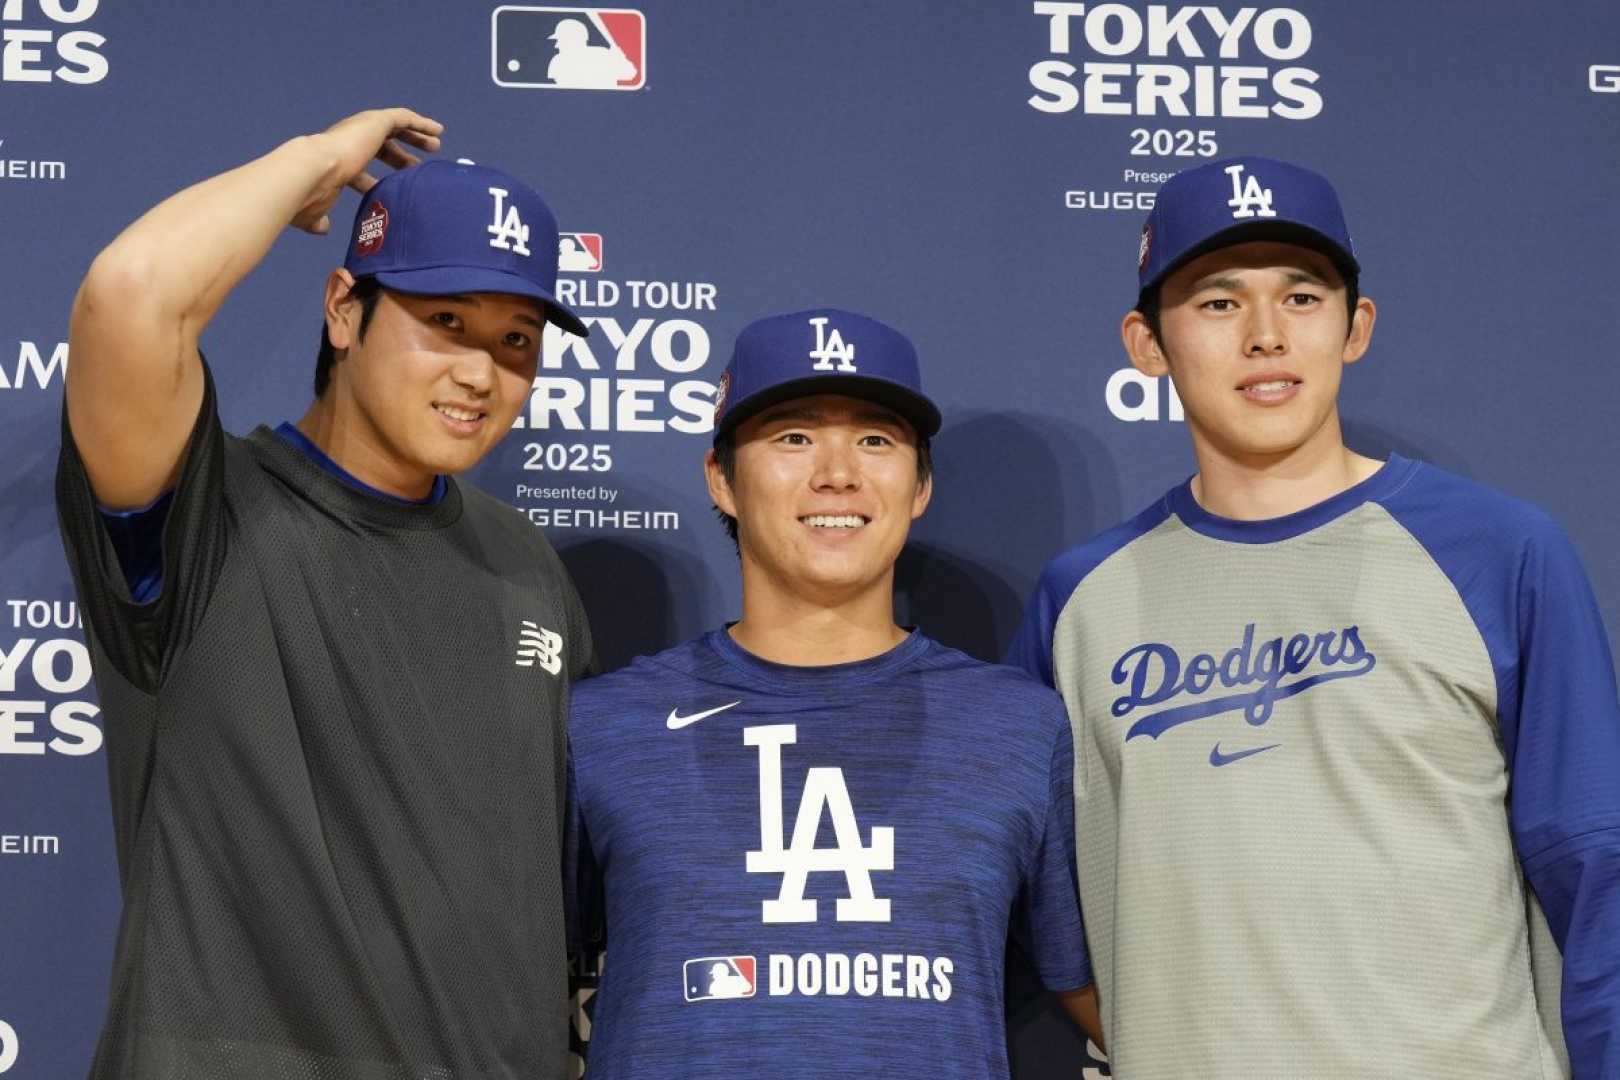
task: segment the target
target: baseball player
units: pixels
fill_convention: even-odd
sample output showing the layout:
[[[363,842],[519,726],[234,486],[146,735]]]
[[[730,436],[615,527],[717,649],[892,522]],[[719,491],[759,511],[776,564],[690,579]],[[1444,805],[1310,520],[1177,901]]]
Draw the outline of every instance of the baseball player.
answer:
[[[90,1076],[110,1080],[236,1077],[339,1080],[512,1080],[563,1075],[567,1039],[559,848],[564,787],[563,718],[570,680],[590,661],[589,631],[568,577],[542,535],[508,507],[454,479],[499,442],[526,399],[548,321],[582,334],[581,322],[554,299],[557,227],[539,194],[495,169],[419,159],[405,146],[436,151],[442,125],[403,108],[360,113],[168,198],[129,227],[96,258],[74,301],[57,503],[103,705],[123,905],[106,1020]],[[321,234],[345,185],[363,193],[344,264],[327,278],[315,400],[301,420],[236,438],[222,430],[212,377],[197,348],[203,328],[288,224]],[[373,157],[399,169],[377,183],[364,171]]]
[[[743,329],[721,383],[713,448],[704,463],[710,495],[738,544],[744,608],[739,622],[580,686],[570,721],[572,891],[577,942],[595,949],[604,930],[609,958],[595,1002],[588,1074],[595,1080],[660,1076],[994,1078],[1008,1076],[1003,1013],[1003,957],[1010,926],[1027,946],[1043,979],[1078,1017],[1095,1023],[1074,875],[1070,732],[1058,697],[1017,671],[976,661],[893,622],[893,565],[932,491],[928,444],[941,415],[922,390],[914,347],[892,327],[848,311],[818,309],[765,318]]]
[[[1133,519],[1061,555],[1045,569],[1010,658],[1062,692],[1074,730],[1079,876],[1104,1025],[1115,1072],[1132,1080],[1257,1077],[1620,1077],[1620,716],[1609,647],[1584,571],[1563,532],[1537,509],[1413,459],[1368,459],[1345,447],[1336,404],[1343,369],[1367,353],[1377,311],[1359,292],[1359,265],[1334,188],[1322,176],[1280,161],[1245,156],[1184,171],[1165,184],[1142,232],[1138,304],[1122,321],[1124,348],[1139,371],[1171,377],[1184,405],[1198,472]]]

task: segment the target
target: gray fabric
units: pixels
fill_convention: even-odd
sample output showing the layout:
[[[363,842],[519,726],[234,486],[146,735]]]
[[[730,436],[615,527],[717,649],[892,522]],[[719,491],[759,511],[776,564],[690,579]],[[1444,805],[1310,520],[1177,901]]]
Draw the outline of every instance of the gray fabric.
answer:
[[[1205,537],[1171,516],[1087,574],[1060,612],[1053,643],[1053,670],[1074,724],[1079,875],[1087,931],[1115,1075],[1131,1080],[1231,1077],[1454,1077],[1472,1080],[1567,1076],[1557,1018],[1557,953],[1525,885],[1507,829],[1508,777],[1495,724],[1496,681],[1486,647],[1451,583],[1409,533],[1376,503],[1368,503],[1319,528],[1277,543],[1242,544]],[[1184,667],[1200,652],[1220,663],[1242,640],[1253,623],[1252,669],[1273,639],[1282,658],[1296,634],[1310,637],[1313,657],[1301,670],[1284,674],[1277,687],[1325,673],[1339,676],[1251,711],[1235,708],[1127,739],[1134,725],[1167,709],[1255,691],[1260,682],[1176,696],[1116,712],[1135,667],[1118,662],[1147,642],[1170,646]],[[1344,659],[1323,663],[1322,636]],[[1158,680],[1152,667],[1143,685],[1149,697]]]

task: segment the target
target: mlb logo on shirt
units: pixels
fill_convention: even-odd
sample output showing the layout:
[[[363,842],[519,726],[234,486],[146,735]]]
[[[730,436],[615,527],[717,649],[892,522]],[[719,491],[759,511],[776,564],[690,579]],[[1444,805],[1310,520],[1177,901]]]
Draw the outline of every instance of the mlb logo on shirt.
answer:
[[[504,6],[497,7],[492,14],[492,79],[502,87],[583,90],[639,90],[646,83],[646,25],[643,13],[633,9]]]
[[[603,239],[601,234],[581,232],[561,232],[559,238],[558,269],[560,273],[577,272],[599,273],[602,268]]]
[[[749,998],[755,996],[756,980],[756,962],[753,956],[701,957],[684,963],[684,994],[686,1002]]]

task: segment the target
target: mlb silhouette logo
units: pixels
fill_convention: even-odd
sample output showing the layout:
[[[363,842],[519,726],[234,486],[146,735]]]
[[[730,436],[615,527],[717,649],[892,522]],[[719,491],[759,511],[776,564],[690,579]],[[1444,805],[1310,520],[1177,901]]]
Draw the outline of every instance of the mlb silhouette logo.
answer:
[[[584,90],[639,90],[646,83],[646,25],[643,13],[633,9],[538,7],[503,5],[492,12],[492,79],[502,87]]]
[[[559,236],[558,269],[560,273],[575,272],[593,273],[602,271],[603,238],[601,234],[580,232],[561,232]]]
[[[756,962],[753,956],[701,957],[684,963],[684,994],[687,1002],[749,998],[755,996],[756,980]]]

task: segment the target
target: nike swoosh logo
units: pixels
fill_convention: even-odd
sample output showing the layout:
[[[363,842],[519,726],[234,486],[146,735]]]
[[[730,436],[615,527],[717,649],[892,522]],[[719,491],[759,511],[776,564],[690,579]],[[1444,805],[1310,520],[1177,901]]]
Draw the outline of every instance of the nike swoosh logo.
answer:
[[[678,709],[672,709],[667,718],[666,723],[667,728],[671,730],[678,730],[698,721],[731,708],[741,703],[739,700],[714,708],[686,716],[679,715]]]
[[[1209,765],[1216,767],[1224,766],[1234,762],[1277,747],[1281,744],[1272,744],[1227,754],[1221,754],[1218,742],[1211,750],[1209,757]]]

